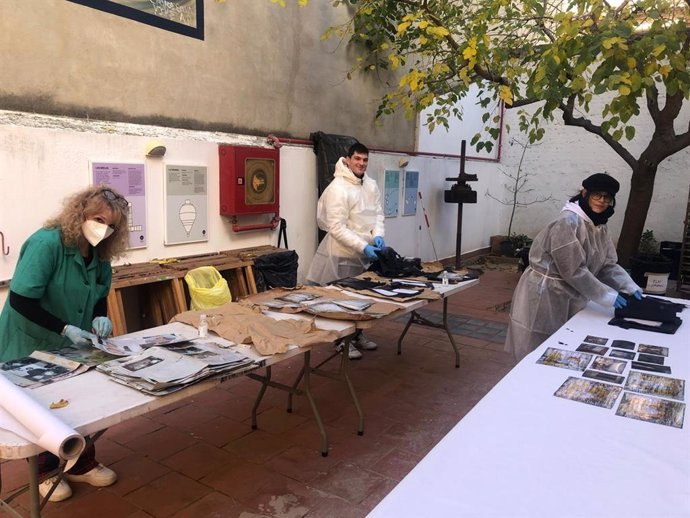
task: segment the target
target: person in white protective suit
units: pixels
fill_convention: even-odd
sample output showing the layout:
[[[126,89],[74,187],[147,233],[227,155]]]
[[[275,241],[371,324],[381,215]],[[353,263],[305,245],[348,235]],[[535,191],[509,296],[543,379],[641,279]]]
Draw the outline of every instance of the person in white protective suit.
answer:
[[[317,212],[317,221],[319,228],[327,232],[317,250],[307,275],[307,281],[321,285],[325,285],[334,280],[358,275],[367,269],[371,261],[377,260],[376,252],[385,246],[384,237],[384,219],[380,191],[376,182],[366,174],[369,151],[362,143],[355,143],[349,149],[346,157],[341,157],[336,164],[333,180],[324,190],[318,201]],[[360,332],[350,344],[349,355],[350,359],[359,359],[362,355],[358,349],[372,350],[378,346],[368,339]]]
[[[529,253],[529,266],[520,278],[512,299],[510,318],[505,347],[505,351],[512,352],[518,361],[535,349],[591,300],[605,307],[623,308],[628,302],[622,294],[631,294],[640,300],[641,289],[618,263],[614,245],[608,234],[606,222],[614,212],[615,196],[619,189],[619,183],[608,174],[598,173],[590,176],[582,182],[583,189],[562,208],[560,215],[535,237]]]

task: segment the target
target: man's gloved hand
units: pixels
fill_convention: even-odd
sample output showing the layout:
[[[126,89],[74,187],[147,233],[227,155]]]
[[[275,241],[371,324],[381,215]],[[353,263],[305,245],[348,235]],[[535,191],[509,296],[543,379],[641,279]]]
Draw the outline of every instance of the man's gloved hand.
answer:
[[[386,246],[385,245],[384,238],[380,236],[375,236],[373,242],[374,242],[374,246],[378,248],[382,248]]]
[[[636,290],[633,294],[633,297],[637,300],[642,300],[642,293],[640,290]]]
[[[91,340],[94,336],[94,335],[75,326],[71,325],[67,325],[65,329],[63,334],[75,345],[80,346],[91,345]]]
[[[371,260],[377,260],[378,258],[377,253],[376,255],[377,248],[371,245],[366,245],[363,252],[366,257]]]
[[[107,317],[103,316],[98,316],[93,319],[92,324],[92,328],[97,336],[105,338],[110,336],[112,332],[112,323]]]
[[[627,306],[627,300],[623,295],[619,293],[616,298],[615,302],[614,303],[614,308],[619,309],[623,308]]]

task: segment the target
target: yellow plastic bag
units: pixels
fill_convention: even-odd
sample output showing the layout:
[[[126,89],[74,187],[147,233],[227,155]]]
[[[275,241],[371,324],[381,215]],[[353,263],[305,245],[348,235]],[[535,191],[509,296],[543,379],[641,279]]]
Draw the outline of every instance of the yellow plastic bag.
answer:
[[[228,285],[227,280],[222,277],[216,268],[209,266],[204,266],[189,271],[184,277],[189,289],[191,298],[191,310],[199,310],[215,308],[231,301],[231,294]]]

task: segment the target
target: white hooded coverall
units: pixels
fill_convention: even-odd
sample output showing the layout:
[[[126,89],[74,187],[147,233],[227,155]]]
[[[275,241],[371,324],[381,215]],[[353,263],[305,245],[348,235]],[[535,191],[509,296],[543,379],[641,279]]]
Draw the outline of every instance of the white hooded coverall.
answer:
[[[595,226],[577,203],[568,202],[558,217],[537,235],[531,247],[529,257],[530,265],[521,276],[513,296],[505,350],[513,353],[518,361],[536,348],[591,300],[605,307],[612,307],[619,292],[631,294],[641,289],[617,262],[617,255],[605,224]]]
[[[363,251],[366,245],[373,244],[373,238],[377,236],[384,237],[384,219],[379,188],[376,182],[365,174],[360,180],[349,168],[342,156],[336,164],[333,181],[326,187],[318,201],[317,212],[317,221],[319,228],[327,232],[317,250],[307,275],[307,280],[322,285],[337,279],[348,277],[362,273],[370,264]]]

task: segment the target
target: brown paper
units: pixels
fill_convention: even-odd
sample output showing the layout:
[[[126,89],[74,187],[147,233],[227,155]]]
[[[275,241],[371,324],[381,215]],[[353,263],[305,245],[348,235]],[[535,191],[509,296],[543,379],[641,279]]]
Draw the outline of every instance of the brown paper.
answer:
[[[253,345],[259,354],[268,355],[286,352],[289,345],[294,344],[301,347],[324,343],[333,343],[337,338],[337,333],[333,331],[322,330],[315,327],[313,319],[275,320],[249,307],[233,302],[231,302],[217,308],[200,311],[189,311],[178,314],[171,320],[185,323],[197,327],[200,314],[206,314],[209,330],[216,332],[219,336],[236,343]]]

